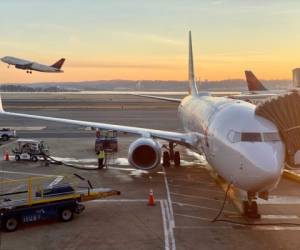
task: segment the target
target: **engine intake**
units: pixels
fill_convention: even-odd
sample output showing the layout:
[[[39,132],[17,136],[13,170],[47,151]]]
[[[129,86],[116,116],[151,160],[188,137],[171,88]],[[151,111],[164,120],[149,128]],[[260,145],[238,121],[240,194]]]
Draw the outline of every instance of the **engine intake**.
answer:
[[[151,170],[155,168],[160,164],[161,156],[161,145],[155,140],[148,138],[139,138],[130,145],[128,153],[128,160],[135,168],[145,170]]]

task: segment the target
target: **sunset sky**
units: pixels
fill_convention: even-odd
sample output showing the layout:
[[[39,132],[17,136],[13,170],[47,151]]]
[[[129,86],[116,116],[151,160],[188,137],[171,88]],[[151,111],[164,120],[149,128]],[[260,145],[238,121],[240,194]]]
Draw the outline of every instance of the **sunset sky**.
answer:
[[[63,74],[51,74],[35,72],[31,75],[21,70],[9,68],[1,62],[0,67],[1,83],[20,83],[51,81],[51,82],[111,79],[156,80],[185,80],[187,76],[187,46],[188,30],[192,30],[197,79],[218,80],[232,78],[243,78],[244,69],[252,69],[262,79],[291,79],[291,69],[300,66],[300,1],[258,0],[163,0],[124,0],[120,1],[72,0],[9,0],[0,2],[0,29],[1,33],[0,46],[0,57],[10,55],[51,65],[62,57],[66,57]]]

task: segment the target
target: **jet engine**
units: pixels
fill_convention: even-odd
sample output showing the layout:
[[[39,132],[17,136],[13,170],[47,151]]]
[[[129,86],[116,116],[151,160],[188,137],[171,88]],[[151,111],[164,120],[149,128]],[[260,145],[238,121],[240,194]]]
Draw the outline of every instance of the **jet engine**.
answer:
[[[160,163],[161,159],[161,146],[158,141],[154,140],[150,138],[140,138],[135,141],[129,146],[128,156],[128,160],[131,165],[138,169],[147,170],[152,170],[157,167]]]

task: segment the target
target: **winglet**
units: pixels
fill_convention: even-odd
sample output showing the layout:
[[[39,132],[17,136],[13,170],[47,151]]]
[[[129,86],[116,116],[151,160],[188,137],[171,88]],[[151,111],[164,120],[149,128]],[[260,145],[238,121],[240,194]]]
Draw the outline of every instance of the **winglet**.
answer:
[[[267,90],[264,86],[256,77],[253,73],[252,71],[245,71],[246,80],[247,82],[249,92],[250,91],[260,91]]]
[[[197,95],[198,93],[197,87],[195,79],[194,70],[193,54],[192,43],[192,38],[191,31],[189,31],[189,93],[193,95]]]
[[[2,101],[1,94],[0,96],[0,113],[3,113],[4,111]]]

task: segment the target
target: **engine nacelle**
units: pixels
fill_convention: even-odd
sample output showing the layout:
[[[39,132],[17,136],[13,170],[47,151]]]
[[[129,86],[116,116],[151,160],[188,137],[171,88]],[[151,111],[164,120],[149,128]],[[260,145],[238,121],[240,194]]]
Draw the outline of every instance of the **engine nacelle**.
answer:
[[[145,170],[152,170],[157,167],[160,163],[161,159],[161,146],[158,141],[154,140],[150,138],[140,138],[135,141],[129,146],[128,156],[128,160],[130,164],[134,166],[135,168]]]

